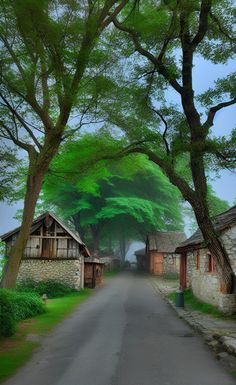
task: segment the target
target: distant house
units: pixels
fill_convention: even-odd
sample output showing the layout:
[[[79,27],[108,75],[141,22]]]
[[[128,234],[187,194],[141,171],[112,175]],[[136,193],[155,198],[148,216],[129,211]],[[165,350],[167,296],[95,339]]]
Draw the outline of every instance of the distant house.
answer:
[[[162,275],[168,273],[179,273],[179,267],[180,263],[179,256],[175,252],[176,247],[187,238],[183,232],[179,232],[171,231],[167,232],[158,231],[147,236],[146,249],[147,255],[149,259],[149,270],[151,274],[158,275]]]
[[[120,267],[121,263],[121,262],[120,258],[110,255],[103,255],[101,254],[99,259],[104,265],[104,270],[106,271],[110,271],[114,269],[118,269]]]
[[[225,312],[231,313],[236,311],[236,294],[221,294],[220,281],[215,268],[214,255],[211,255],[204,242],[201,231],[198,229],[193,235],[176,248],[176,252],[181,254],[180,273],[180,285],[182,288],[191,287],[195,296],[206,302],[214,305]],[[236,275],[236,206],[233,206],[232,208],[216,216],[213,221],[216,231],[228,254],[234,274]]]
[[[154,275],[158,275],[160,276],[167,273],[179,273],[179,256],[175,252],[176,247],[187,238],[183,232],[179,232],[171,231],[167,232],[157,231],[157,232],[149,234],[146,241],[146,249],[141,249],[135,252],[136,257],[137,261],[137,266],[139,270],[146,271]]]
[[[31,279],[39,282],[44,280],[53,279],[67,284],[77,289],[84,287],[84,262],[86,258],[90,258],[87,263],[93,265],[88,249],[81,239],[78,233],[72,231],[58,218],[52,212],[46,212],[33,221],[30,233],[21,263],[17,280],[20,281],[27,279]],[[8,255],[11,248],[14,244],[19,233],[20,227],[19,227],[1,236],[2,241],[6,242],[6,255]]]

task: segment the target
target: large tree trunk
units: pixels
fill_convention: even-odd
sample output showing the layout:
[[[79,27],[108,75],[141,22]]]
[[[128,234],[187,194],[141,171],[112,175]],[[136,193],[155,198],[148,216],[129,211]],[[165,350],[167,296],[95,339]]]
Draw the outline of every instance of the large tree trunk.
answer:
[[[99,258],[100,252],[100,234],[101,230],[99,225],[90,225],[91,232],[92,236],[93,244],[93,250],[94,256]]]
[[[7,259],[7,262],[4,268],[3,277],[1,283],[1,287],[8,288],[13,288],[16,282],[21,260],[23,256],[26,245],[30,232],[31,226],[33,219],[36,205],[37,201],[41,188],[44,175],[42,172],[39,172],[34,175],[29,175],[27,179],[27,188],[25,197],[22,223],[19,234],[15,243]]]
[[[15,287],[16,282],[21,260],[23,258],[24,252],[30,232],[36,205],[42,185],[43,179],[49,167],[50,163],[57,151],[60,143],[60,138],[58,134],[57,139],[53,138],[47,139],[39,155],[35,150],[31,149],[28,153],[29,157],[29,168],[27,180],[26,191],[24,202],[24,206],[22,222],[19,234],[16,241],[9,254],[6,264],[4,268],[3,275],[0,286],[6,288],[11,288]]]
[[[152,162],[156,163],[166,174],[172,184],[176,186],[180,191],[185,199],[189,202],[193,209],[200,229],[202,233],[206,246],[209,250],[214,258],[216,263],[216,267],[221,281],[221,292],[231,294],[234,288],[234,275],[228,255],[221,242],[212,222],[208,208],[207,201],[207,185],[205,173],[203,156],[199,150],[202,144],[201,142],[194,146],[194,150],[191,154],[191,170],[195,189],[191,188],[185,180],[184,178],[177,174],[172,166],[160,158],[154,153],[152,151],[141,148],[132,149],[130,152],[140,152],[146,154]]]
[[[206,246],[214,258],[216,265],[216,269],[221,281],[221,291],[224,293],[231,293],[234,285],[233,272],[228,255],[221,242],[218,234],[217,234],[210,216],[207,200],[207,181],[205,173],[204,155],[204,151],[203,151],[205,139],[202,134],[203,130],[201,126],[196,129],[192,130],[192,148],[190,153],[191,159],[191,169],[195,190],[194,195],[194,199],[190,202],[193,208],[198,224],[203,236]]]
[[[222,244],[215,230],[212,222],[210,218],[207,205],[203,203],[196,205],[198,206],[193,205],[193,207],[198,224],[203,236],[206,246],[209,250],[211,254],[214,258],[216,265],[216,269],[221,281],[221,289],[222,293],[232,293],[234,286],[234,276],[232,268],[227,253]]]

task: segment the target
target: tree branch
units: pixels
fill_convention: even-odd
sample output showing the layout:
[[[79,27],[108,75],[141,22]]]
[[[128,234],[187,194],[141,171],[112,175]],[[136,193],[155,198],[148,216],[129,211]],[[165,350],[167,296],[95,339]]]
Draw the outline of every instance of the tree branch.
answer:
[[[166,135],[168,130],[168,124],[166,120],[162,114],[157,110],[152,107],[150,107],[152,111],[156,113],[160,118],[164,124],[165,128],[164,132],[163,132],[162,136],[166,149],[167,154],[169,157],[170,152],[169,145],[166,139]]]
[[[217,24],[219,31],[229,39],[231,43],[235,43],[236,42],[236,38],[233,37],[229,35],[228,31],[226,31],[226,30],[221,24],[218,18],[211,12],[210,11],[210,16],[213,21]]]
[[[182,94],[182,88],[175,78],[171,77],[167,69],[160,60],[151,53],[143,48],[139,41],[137,32],[131,29],[126,27],[122,24],[115,18],[112,20],[114,25],[120,30],[124,32],[129,33],[133,41],[135,49],[143,56],[150,60],[155,66],[160,74],[164,77],[179,94]]]
[[[236,103],[236,97],[229,101],[220,103],[218,105],[211,107],[208,113],[208,115],[207,119],[203,125],[203,128],[206,130],[208,130],[213,124],[215,116],[216,113],[223,108],[227,107]]]
[[[0,96],[1,98],[4,102],[5,103],[4,106],[6,106],[9,110],[17,119],[25,129],[32,139],[39,150],[43,147],[41,145],[35,136],[33,132],[25,122],[24,120],[18,113],[11,105],[1,92],[0,91]]]
[[[212,1],[210,0],[202,0],[201,5],[199,20],[199,26],[197,34],[196,34],[191,43],[192,48],[194,49],[200,44],[204,37],[208,29],[208,17],[211,10]]]
[[[160,167],[165,173],[169,179],[171,183],[178,187],[182,194],[185,199],[191,202],[195,201],[194,200],[195,191],[193,190],[183,178],[176,174],[174,169],[172,165],[158,156],[150,150],[142,147],[138,147],[134,148],[128,149],[127,153],[141,153],[147,155],[149,159]],[[126,153],[126,149],[124,149],[124,153]]]
[[[107,26],[112,22],[114,17],[116,17],[125,6],[128,2],[130,0],[123,0],[120,5],[118,5],[115,9],[112,14],[111,14],[102,22],[101,23],[101,28],[103,29]]]
[[[25,150],[29,153],[33,150],[34,151],[35,151],[34,147],[31,145],[27,143],[25,143],[20,140],[13,135],[11,131],[4,123],[5,122],[0,121],[0,125],[7,133],[7,135],[0,135],[6,139],[10,140],[15,144],[21,148]]]

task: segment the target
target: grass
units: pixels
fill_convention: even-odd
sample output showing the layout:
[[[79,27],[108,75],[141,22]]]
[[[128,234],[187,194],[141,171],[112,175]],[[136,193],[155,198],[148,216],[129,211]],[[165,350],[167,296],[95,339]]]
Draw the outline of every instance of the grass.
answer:
[[[166,273],[163,275],[163,279],[168,280],[174,281],[179,280],[179,274],[177,273]]]
[[[201,301],[195,297],[194,296],[191,291],[192,290],[185,290],[184,295],[184,300],[186,305],[192,310],[198,311],[207,314],[209,314],[215,317],[225,317],[223,313],[221,312],[214,306]],[[175,292],[168,294],[168,298],[174,302],[175,302],[175,296],[176,296]]]
[[[92,291],[93,290],[85,289],[79,292],[60,298],[48,300],[46,313],[19,323],[18,325],[16,334],[9,338],[4,338],[0,340],[0,382],[4,381],[7,378],[15,373],[17,369],[25,363],[31,356],[34,349],[40,345],[39,338],[47,333],[57,324],[73,311],[77,306],[91,295]],[[33,336],[33,341],[27,340],[27,336]]]
[[[232,375],[235,379],[236,377],[236,371],[233,371],[229,373]]]

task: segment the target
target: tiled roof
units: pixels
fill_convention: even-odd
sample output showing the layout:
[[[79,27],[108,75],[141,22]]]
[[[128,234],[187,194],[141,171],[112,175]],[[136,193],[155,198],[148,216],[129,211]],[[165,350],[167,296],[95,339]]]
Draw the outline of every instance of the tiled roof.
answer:
[[[213,222],[215,230],[219,233],[229,227],[234,223],[236,223],[236,205],[226,211],[218,215],[214,218],[213,217]],[[181,244],[178,248],[177,246],[176,252],[177,252],[185,248],[189,248],[189,247],[198,245],[203,243],[204,240],[201,232],[199,228],[193,235],[183,242]]]

